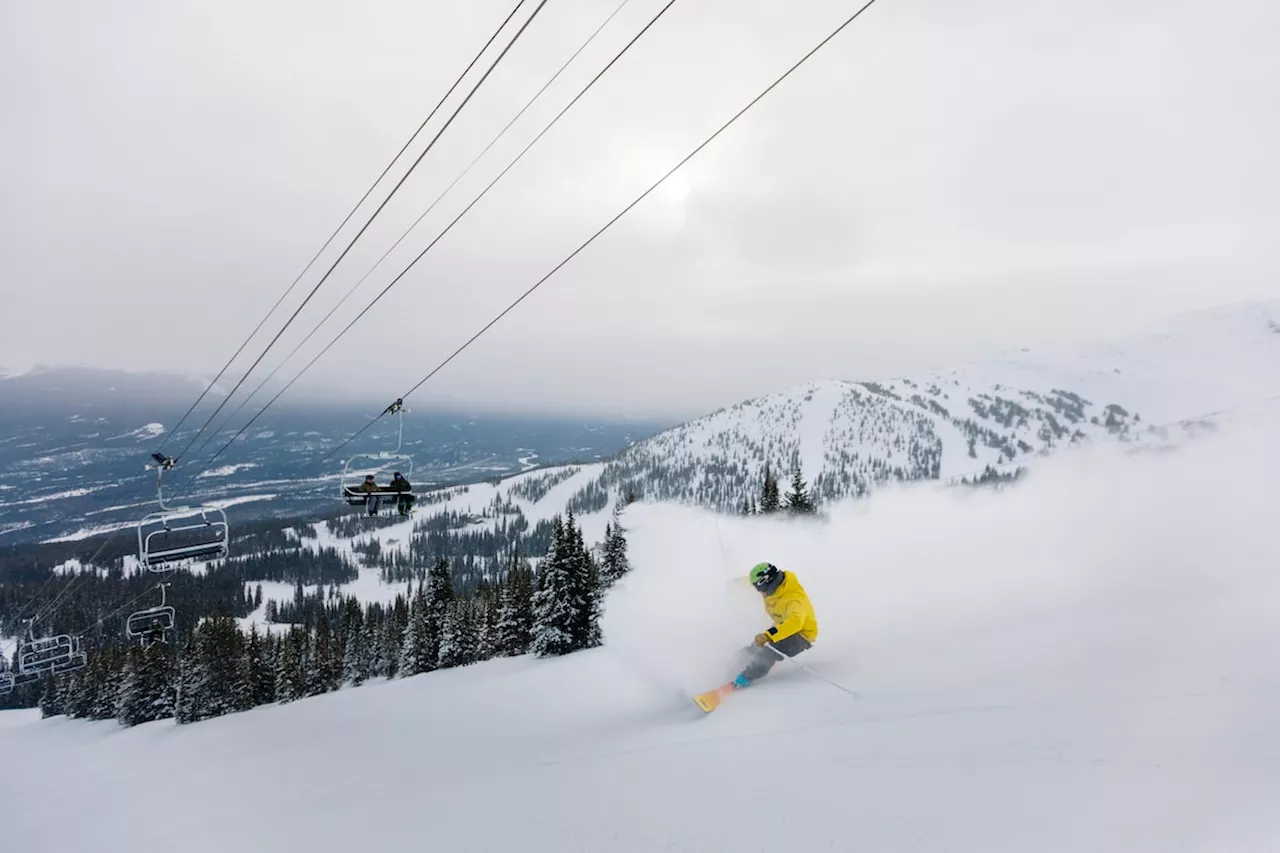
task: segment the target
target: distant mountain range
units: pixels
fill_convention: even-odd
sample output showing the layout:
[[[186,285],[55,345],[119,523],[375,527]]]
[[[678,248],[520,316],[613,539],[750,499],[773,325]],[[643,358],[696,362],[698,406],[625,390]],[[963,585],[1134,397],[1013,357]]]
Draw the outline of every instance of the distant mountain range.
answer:
[[[155,479],[144,467],[165,438],[164,453],[179,454],[220,400],[215,392],[176,435],[165,434],[207,384],[207,380],[80,368],[36,369],[0,381],[0,544],[79,537],[129,526],[155,506]],[[170,503],[212,502],[234,507],[237,521],[318,513],[344,506],[338,498],[338,477],[345,459],[353,453],[395,449],[396,421],[386,418],[332,458],[323,458],[378,412],[353,405],[281,405],[274,407],[206,470],[203,463],[249,418],[245,412],[224,429],[225,411],[164,482]],[[608,459],[630,443],[657,433],[667,423],[573,419],[417,409],[405,417],[404,451],[414,457],[412,480],[417,487],[487,478],[560,463]]]
[[[740,403],[634,444],[602,468],[596,488],[632,490],[651,499],[689,502],[731,510],[760,493],[766,464],[785,485],[790,473],[798,468],[818,498],[827,500],[863,494],[884,482],[978,477],[988,467],[1010,467],[1084,439],[1150,440],[1165,435],[1164,428],[1280,396],[1280,307],[1280,303],[1245,303],[1186,315],[1128,343],[1040,354],[1025,350],[964,367],[881,381],[822,380]]]
[[[1159,441],[1185,421],[1209,423],[1280,396],[1280,303],[1249,303],[1189,314],[1132,341],[1061,352],[1023,350],[972,365],[903,378],[816,381],[743,402],[665,431],[655,423],[606,423],[428,413],[406,419],[405,449],[416,457],[415,486],[493,480],[536,467],[573,462],[572,491],[526,497],[540,517],[571,505],[580,516],[606,512],[622,493],[733,510],[759,494],[766,464],[783,483],[798,469],[820,502],[864,494],[887,482],[976,477],[989,467],[1014,467],[1079,440]],[[75,537],[130,524],[155,498],[142,468],[164,428],[124,398],[160,391],[163,398],[186,400],[198,381],[151,377],[90,375],[37,370],[0,382],[0,542]],[[341,460],[318,461],[370,413],[301,407],[275,409],[198,478],[174,474],[174,495],[232,506],[240,520],[338,509],[336,477]],[[394,421],[384,420],[346,453],[394,446]],[[193,426],[170,439],[170,452],[189,440]],[[516,478],[494,492],[499,498],[525,478]],[[205,455],[232,435],[224,429]],[[160,382],[179,382],[183,396]],[[5,405],[20,396],[23,406]]]

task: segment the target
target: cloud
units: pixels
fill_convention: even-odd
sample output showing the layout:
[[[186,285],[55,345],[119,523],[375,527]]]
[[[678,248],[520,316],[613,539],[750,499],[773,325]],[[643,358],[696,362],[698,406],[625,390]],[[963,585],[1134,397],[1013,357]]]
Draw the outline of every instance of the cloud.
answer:
[[[1274,243],[1280,176],[1270,164],[1280,125],[1269,82],[1277,78],[1280,11],[1260,0],[1231,0],[1209,17],[1190,1],[1062,4],[883,0],[426,387],[442,397],[558,409],[696,411],[812,376],[899,373],[1027,343],[1097,336],[1205,304],[1280,294]],[[462,3],[381,5],[376,11],[295,0],[264,9],[225,3],[217,17],[158,1],[111,14],[94,4],[28,5],[7,12],[0,78],[12,130],[0,142],[0,298],[13,322],[0,342],[0,364],[28,360],[209,372],[226,360],[315,251],[508,10]],[[718,2],[677,4],[450,234],[298,386],[297,393],[394,395],[408,387],[551,268],[849,14],[848,4],[825,0],[779,6]],[[269,366],[298,342],[615,7],[615,2],[587,1],[549,5],[284,337]],[[304,362],[411,259],[662,5],[632,0],[594,43],[304,350]],[[398,341],[405,355],[371,374],[365,354],[371,341]],[[346,243],[340,239],[282,308],[291,312]],[[964,306],[982,306],[980,322],[954,323]]]

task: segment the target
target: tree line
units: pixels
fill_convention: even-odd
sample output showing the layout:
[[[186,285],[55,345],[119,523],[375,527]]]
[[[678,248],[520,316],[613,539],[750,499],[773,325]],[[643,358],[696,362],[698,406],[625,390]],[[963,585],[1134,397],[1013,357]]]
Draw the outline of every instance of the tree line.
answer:
[[[126,646],[115,640],[90,650],[90,666],[70,676],[43,679],[39,701],[43,716],[65,715],[90,719],[115,719],[126,726],[168,718],[187,724],[267,704],[292,701],[381,678],[401,678],[490,659],[531,653],[539,657],[558,656],[601,645],[600,612],[604,592],[629,571],[625,532],[616,513],[598,555],[587,548],[573,513],[552,520],[553,541],[535,569],[530,559],[512,553],[501,576],[464,596],[456,586],[450,561],[441,557],[420,581],[390,603],[361,603],[355,597],[329,598],[311,612],[309,623],[291,625],[285,632],[244,630],[224,605],[170,643]]]

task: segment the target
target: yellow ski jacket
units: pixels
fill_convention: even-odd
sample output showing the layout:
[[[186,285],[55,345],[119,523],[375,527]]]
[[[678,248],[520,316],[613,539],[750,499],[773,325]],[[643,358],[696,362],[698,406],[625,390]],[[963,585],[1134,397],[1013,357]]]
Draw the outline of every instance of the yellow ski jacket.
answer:
[[[815,613],[807,594],[793,573],[785,571],[783,582],[773,593],[764,599],[765,609],[774,625],[767,632],[774,643],[798,633],[811,643],[815,643],[818,633],[818,626]]]

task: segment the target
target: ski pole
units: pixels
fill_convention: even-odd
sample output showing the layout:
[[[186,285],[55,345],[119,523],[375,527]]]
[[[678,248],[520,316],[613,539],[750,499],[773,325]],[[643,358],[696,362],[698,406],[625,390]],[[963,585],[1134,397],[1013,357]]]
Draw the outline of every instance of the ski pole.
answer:
[[[763,647],[770,650],[783,659],[814,677],[845,693],[855,699],[862,699],[861,694],[855,691],[851,690],[828,678],[820,674],[798,661],[792,656],[788,656],[771,644],[767,644]]]

